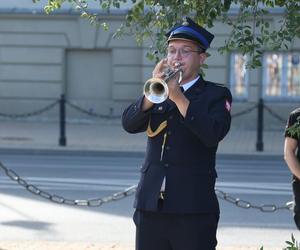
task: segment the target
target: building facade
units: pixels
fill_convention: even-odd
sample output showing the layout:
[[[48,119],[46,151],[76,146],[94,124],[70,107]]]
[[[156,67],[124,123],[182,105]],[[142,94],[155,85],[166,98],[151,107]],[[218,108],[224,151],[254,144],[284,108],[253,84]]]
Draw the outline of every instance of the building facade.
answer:
[[[144,82],[150,77],[154,64],[146,58],[147,46],[137,46],[134,37],[113,38],[113,32],[117,29],[124,19],[124,13],[114,13],[102,17],[110,25],[110,32],[93,26],[68,9],[63,9],[58,13],[51,15],[44,14],[41,5],[34,6],[31,2],[20,6],[12,1],[10,6],[0,6],[0,113],[11,114],[21,114],[40,109],[57,100],[64,94],[66,99],[84,109],[99,114],[117,116],[121,114],[124,107],[142,93]],[[222,55],[217,51],[228,37],[230,30],[220,22],[211,30],[216,36],[209,51],[211,55],[207,61],[208,67],[205,71],[205,79],[224,84],[231,89],[234,99],[232,113],[236,114],[244,111],[245,115],[234,117],[233,126],[249,128],[256,128],[257,108],[249,112],[249,108],[254,107],[260,98],[264,100],[265,105],[278,116],[286,119],[290,111],[299,105],[300,99],[300,40],[294,40],[289,51],[265,51],[263,58],[263,67],[253,70],[247,70],[244,66],[247,57],[234,52]],[[264,117],[265,128],[274,129],[281,129],[286,125],[265,108]],[[68,108],[67,113],[69,119],[90,119],[83,114]],[[41,116],[47,119],[58,119],[58,106]],[[279,14],[274,14],[273,19],[275,24]]]

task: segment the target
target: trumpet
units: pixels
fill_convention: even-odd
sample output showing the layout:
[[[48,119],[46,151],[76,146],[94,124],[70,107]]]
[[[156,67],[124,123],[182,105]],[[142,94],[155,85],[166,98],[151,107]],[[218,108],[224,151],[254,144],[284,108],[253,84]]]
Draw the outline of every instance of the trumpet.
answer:
[[[168,81],[174,77],[179,73],[180,74],[178,83],[179,82],[180,83],[182,79],[182,75],[183,71],[179,68],[180,64],[179,63],[176,65],[178,69],[174,70],[168,69],[165,74],[165,78],[164,79],[156,78],[151,78],[146,81],[144,85],[144,90],[143,92],[145,96],[150,102],[155,103],[155,104],[164,102],[168,97],[169,95],[169,89],[167,83]]]

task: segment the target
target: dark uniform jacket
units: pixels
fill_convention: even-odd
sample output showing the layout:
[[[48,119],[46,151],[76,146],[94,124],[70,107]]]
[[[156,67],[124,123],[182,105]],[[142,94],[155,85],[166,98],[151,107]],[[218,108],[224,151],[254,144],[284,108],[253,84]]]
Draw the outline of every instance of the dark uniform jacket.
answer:
[[[218,144],[225,136],[229,130],[231,121],[230,110],[232,99],[230,91],[226,88],[211,82],[205,81],[200,78],[197,82],[183,94],[190,100],[185,119],[180,113],[175,103],[168,99],[164,102],[160,104],[156,104],[149,110],[144,113],[141,109],[144,96],[142,97],[126,109],[123,114],[122,123],[125,130],[130,133],[136,133],[146,131],[149,123],[154,132],[163,121],[167,120],[167,127],[157,135],[148,139],[146,153],[144,162],[141,168],[141,178],[137,190],[135,204],[136,209],[150,211],[157,211],[158,198],[164,177],[166,177],[165,196],[163,212],[178,213],[219,213],[219,206],[214,190],[217,174],[215,168],[215,158]],[[165,138],[165,147],[161,147]],[[162,149],[164,154],[161,159]]]

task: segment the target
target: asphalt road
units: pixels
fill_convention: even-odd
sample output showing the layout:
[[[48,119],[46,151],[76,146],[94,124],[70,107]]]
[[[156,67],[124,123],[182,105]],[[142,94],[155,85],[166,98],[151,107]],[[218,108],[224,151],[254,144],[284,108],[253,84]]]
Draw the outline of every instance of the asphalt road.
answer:
[[[49,193],[58,195],[70,199],[83,199],[104,197],[123,190],[129,186],[137,184],[139,177],[139,168],[143,160],[141,155],[111,154],[104,155],[79,155],[74,154],[44,155],[1,154],[0,159],[4,166],[13,170],[28,182]],[[277,207],[285,206],[285,202],[292,200],[292,194],[290,182],[291,176],[283,160],[278,158],[264,157],[222,157],[217,160],[217,169],[218,173],[217,188],[234,199],[238,198],[258,207],[264,204],[273,204]],[[11,215],[7,217],[3,216],[0,223],[0,229],[13,229],[14,236],[2,235],[0,239],[30,238],[34,239],[38,235],[26,234],[18,235],[15,230],[27,230],[42,229],[47,231],[49,228],[61,227],[62,223],[68,224],[68,219],[77,225],[85,218],[75,219],[62,216],[71,206],[54,204],[27,191],[22,187],[8,178],[3,171],[0,171],[0,210],[11,212]],[[239,229],[243,228],[247,229],[266,228],[283,230],[287,232],[295,230],[291,212],[286,209],[280,209],[273,212],[262,212],[258,209],[251,208],[247,209],[240,208],[230,202],[219,199],[221,208],[220,228],[225,230],[229,228]],[[96,208],[82,207],[78,210],[86,216],[86,230],[96,230],[102,222],[106,227],[117,218],[125,218],[127,222],[118,220],[120,233],[130,220],[133,212],[132,204],[133,196],[118,201],[108,203]],[[92,232],[81,233],[78,239],[85,238],[95,240],[109,240],[114,239],[108,230],[107,234],[103,234],[100,238]],[[68,234],[64,228],[61,234],[51,232],[45,239],[71,240],[74,235]],[[122,233],[123,237],[117,239],[132,241],[133,237],[127,235],[134,235],[134,228],[132,224],[126,233]],[[53,214],[46,216],[50,207]],[[90,227],[93,220],[97,221],[94,227]],[[19,219],[14,219],[13,213],[18,214]],[[57,217],[60,222],[53,223]],[[102,216],[100,220],[96,220],[97,216]],[[60,232],[61,229],[56,228],[54,231]],[[30,222],[25,223],[28,217]],[[104,218],[109,218],[105,223]]]
[[[49,193],[58,195],[70,199],[83,199],[103,197],[121,191],[130,186],[137,184],[139,177],[139,167],[143,160],[141,156],[111,155],[106,156],[46,155],[2,155],[1,160],[4,166],[13,170],[28,182]],[[217,188],[234,198],[239,198],[244,201],[248,201],[252,205],[273,204],[277,207],[283,207],[287,201],[292,199],[290,180],[290,174],[283,160],[267,158],[255,159],[241,159],[237,158],[227,159],[217,159],[217,169],[218,173]],[[222,213],[220,225],[251,225],[255,226],[262,225],[285,227],[292,227],[290,219],[290,212],[286,210],[280,210],[273,212],[263,213],[258,209],[243,209],[220,199]],[[0,178],[0,187],[2,193],[35,199],[38,198],[2,174]],[[102,206],[100,211],[125,216],[131,216],[132,210],[132,196],[129,202],[123,201],[127,207],[120,207],[116,202]]]

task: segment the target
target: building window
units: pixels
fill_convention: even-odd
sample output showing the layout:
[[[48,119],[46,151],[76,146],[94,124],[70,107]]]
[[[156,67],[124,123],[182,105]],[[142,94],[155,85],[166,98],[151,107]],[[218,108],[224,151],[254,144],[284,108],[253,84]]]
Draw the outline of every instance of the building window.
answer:
[[[248,72],[246,69],[246,65],[247,59],[246,55],[243,55],[239,53],[233,53],[231,56],[231,61],[230,66],[231,64],[230,75],[230,87],[232,94],[235,99],[242,100],[246,100],[248,96]]]
[[[287,90],[288,96],[293,96],[300,97],[300,53],[292,53],[288,55],[288,63],[287,82]]]
[[[263,80],[263,95],[265,99],[290,99],[300,99],[300,53],[298,52],[281,53],[279,52],[272,52],[264,54]]]

